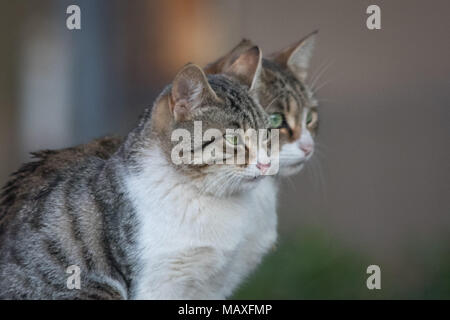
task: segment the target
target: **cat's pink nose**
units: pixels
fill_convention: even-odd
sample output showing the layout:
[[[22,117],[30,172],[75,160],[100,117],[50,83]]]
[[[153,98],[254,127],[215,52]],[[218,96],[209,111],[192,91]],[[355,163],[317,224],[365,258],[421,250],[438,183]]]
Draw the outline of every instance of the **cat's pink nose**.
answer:
[[[270,162],[266,164],[265,164],[258,162],[257,162],[256,166],[261,172],[263,174],[269,169],[271,165]]]
[[[300,148],[305,154],[307,157],[313,150],[313,145],[311,144],[300,144],[299,146]]]

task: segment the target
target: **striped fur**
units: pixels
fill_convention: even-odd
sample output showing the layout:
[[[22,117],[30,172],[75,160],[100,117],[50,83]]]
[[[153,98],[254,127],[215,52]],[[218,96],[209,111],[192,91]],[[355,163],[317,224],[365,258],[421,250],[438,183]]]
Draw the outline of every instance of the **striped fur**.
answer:
[[[153,215],[141,212],[142,204],[149,208],[166,206],[165,198],[138,198],[139,194],[151,189],[160,190],[162,181],[149,185],[153,178],[148,170],[155,154],[166,154],[154,160],[161,162],[178,177],[174,183],[181,193],[203,195],[197,188],[204,185],[204,180],[200,179],[194,184],[190,183],[192,175],[198,168],[180,168],[169,162],[167,155],[171,144],[166,134],[180,124],[166,124],[167,131],[158,131],[156,111],[164,107],[171,89],[169,85],[156,101],[153,110],[146,109],[137,127],[124,139],[104,138],[82,146],[56,151],[44,151],[35,154],[36,160],[24,165],[4,188],[0,210],[0,299],[117,299],[150,298],[208,298],[195,289],[189,289],[202,266],[185,274],[191,281],[182,295],[170,295],[170,291],[159,290],[161,284],[149,283],[144,295],[140,286],[154,270],[148,268],[146,274],[141,273],[148,265],[148,253],[141,251],[149,243],[157,243],[151,234],[145,234],[146,240],[142,239],[143,226],[160,226],[164,219],[155,223]],[[193,116],[195,120],[201,120],[211,127],[244,126],[254,128],[268,128],[267,116],[245,89],[227,77],[217,75],[209,77],[208,83],[220,99],[220,103],[205,100]],[[81,290],[70,289],[65,285],[69,276],[66,271],[71,264],[81,267]],[[182,257],[189,259],[190,252],[197,252],[195,248],[177,247],[183,256],[169,258],[183,261]],[[268,234],[264,245],[260,246],[259,258],[275,240]],[[225,285],[218,283],[216,297],[223,297],[231,293],[231,288],[218,290]],[[138,191],[131,188],[130,181],[131,177],[139,178],[143,182]],[[190,200],[174,212],[159,211],[169,216],[188,210]],[[238,244],[246,238],[242,233],[226,235],[240,239],[232,251],[239,250]],[[173,252],[172,248],[163,246],[154,252]],[[227,180],[223,180],[221,188],[234,188],[235,180],[232,187]],[[244,182],[239,184],[239,190],[229,191],[238,196]],[[217,254],[214,244],[210,243],[210,250]],[[211,175],[211,170],[203,173],[204,178]],[[228,278],[226,270],[222,270],[224,280]],[[214,193],[205,196],[213,201]],[[162,229],[150,227],[155,232]],[[205,261],[205,266],[210,265],[210,261]],[[248,189],[254,184],[248,182]]]

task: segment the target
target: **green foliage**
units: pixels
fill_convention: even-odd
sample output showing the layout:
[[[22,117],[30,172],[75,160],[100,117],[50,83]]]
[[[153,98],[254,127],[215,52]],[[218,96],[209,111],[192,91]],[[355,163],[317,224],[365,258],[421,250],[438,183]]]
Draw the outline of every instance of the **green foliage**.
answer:
[[[450,297],[450,257],[446,257],[443,261],[439,261],[439,267],[435,267],[433,272],[427,272],[423,287],[409,288],[398,275],[390,274],[386,268],[382,268],[382,290],[368,290],[366,286],[367,277],[366,270],[371,260],[343,246],[332,239],[318,232],[311,231],[307,232],[302,231],[295,236],[288,236],[280,239],[278,247],[264,259],[263,263],[251,277],[245,282],[232,299],[411,299],[424,298],[441,299]]]
[[[432,275],[428,281],[426,282],[422,293],[420,298],[427,299],[450,299],[450,250],[444,250],[445,254],[440,255],[436,256],[430,263],[431,264],[429,273]]]

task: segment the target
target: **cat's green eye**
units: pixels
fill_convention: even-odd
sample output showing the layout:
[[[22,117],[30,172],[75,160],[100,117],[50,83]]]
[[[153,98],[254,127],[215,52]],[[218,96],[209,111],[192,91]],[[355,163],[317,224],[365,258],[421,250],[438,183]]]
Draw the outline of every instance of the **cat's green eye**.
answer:
[[[307,115],[306,124],[308,125],[312,122],[313,118],[313,116],[312,111],[308,111]]]
[[[283,115],[278,113],[274,113],[269,116],[269,119],[271,128],[279,128],[282,126],[283,122]]]
[[[238,135],[237,135],[228,134],[224,135],[225,140],[232,145],[236,146],[238,145],[240,140]]]

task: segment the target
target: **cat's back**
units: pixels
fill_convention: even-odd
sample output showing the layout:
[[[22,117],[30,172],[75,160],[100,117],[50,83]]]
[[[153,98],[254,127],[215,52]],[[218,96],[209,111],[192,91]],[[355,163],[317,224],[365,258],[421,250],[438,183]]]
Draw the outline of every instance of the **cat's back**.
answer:
[[[24,165],[15,173],[3,189],[0,207],[0,298],[71,298],[74,293],[66,290],[67,268],[71,265],[90,264],[106,263],[100,253],[95,255],[94,250],[101,252],[101,244],[95,229],[101,226],[102,217],[97,209],[89,186],[93,186],[100,169],[117,148],[119,141],[114,138],[95,140],[88,144],[66,149],[42,151],[34,154],[35,160]]]
[[[2,189],[0,197],[0,228],[9,213],[16,212],[25,205],[26,202],[39,200],[51,191],[51,187],[56,185],[81,167],[91,164],[96,161],[108,159],[118,148],[122,140],[116,137],[106,137],[94,140],[89,143],[69,148],[58,150],[45,150],[32,153],[33,161],[27,163],[21,166],[21,168],[11,175],[10,179]]]

